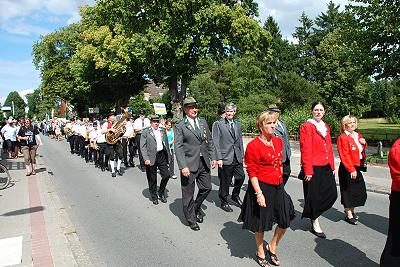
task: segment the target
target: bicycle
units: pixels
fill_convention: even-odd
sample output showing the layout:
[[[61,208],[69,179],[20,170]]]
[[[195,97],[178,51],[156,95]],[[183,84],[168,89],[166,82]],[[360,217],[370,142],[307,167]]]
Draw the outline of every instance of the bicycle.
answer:
[[[11,177],[8,170],[6,166],[4,166],[0,161],[0,190],[7,188],[11,180]]]

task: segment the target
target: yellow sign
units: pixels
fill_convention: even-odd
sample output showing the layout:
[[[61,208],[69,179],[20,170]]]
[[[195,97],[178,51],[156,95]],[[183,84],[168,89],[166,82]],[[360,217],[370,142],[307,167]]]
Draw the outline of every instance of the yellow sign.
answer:
[[[153,103],[154,110],[155,114],[160,115],[165,115],[167,114],[166,107],[164,103]]]

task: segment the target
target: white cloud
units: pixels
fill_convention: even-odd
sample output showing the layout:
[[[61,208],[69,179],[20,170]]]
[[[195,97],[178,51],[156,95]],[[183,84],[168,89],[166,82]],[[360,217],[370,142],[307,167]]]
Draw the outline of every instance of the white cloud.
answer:
[[[15,19],[13,22],[9,21],[2,24],[2,28],[8,33],[13,34],[28,36],[33,35],[44,35],[50,32],[50,30],[42,27],[33,25],[27,22],[23,19]]]
[[[295,31],[295,27],[299,26],[299,20],[302,12],[304,11],[306,15],[313,19],[319,14],[326,11],[329,0],[286,0],[276,1],[256,0],[259,6],[260,17],[264,22],[270,14],[276,20],[279,26],[283,36],[289,40],[293,40],[292,35]],[[332,0],[337,6],[339,3],[342,8],[350,1],[346,0]]]

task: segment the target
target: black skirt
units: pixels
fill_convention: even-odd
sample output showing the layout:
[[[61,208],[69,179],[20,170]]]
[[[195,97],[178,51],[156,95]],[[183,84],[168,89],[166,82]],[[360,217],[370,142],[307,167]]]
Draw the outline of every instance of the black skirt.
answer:
[[[342,163],[340,163],[339,170],[339,180],[341,196],[341,204],[346,208],[351,208],[355,207],[364,206],[367,198],[366,186],[359,166],[355,166],[357,173],[357,179],[351,179],[351,175]]]
[[[385,247],[382,253],[380,261],[380,266],[400,266],[400,211],[399,213],[400,207],[400,192],[392,190],[390,197],[389,218],[389,226],[388,235]]]
[[[266,207],[262,207],[258,205],[257,200],[253,186],[249,183],[244,199],[241,212],[238,221],[243,223],[243,228],[255,232],[263,232],[272,230],[273,224],[277,224],[281,228],[285,229],[290,226],[290,222],[295,216],[295,212],[292,200],[285,190],[283,184],[279,185],[272,185],[259,181],[259,186],[262,191],[266,201]]]
[[[329,164],[324,166],[313,166],[314,173],[311,180],[309,182],[303,181],[303,190],[305,202],[302,217],[303,218],[317,219],[323,212],[331,208],[335,202],[337,198],[337,192],[335,178],[332,170]]]

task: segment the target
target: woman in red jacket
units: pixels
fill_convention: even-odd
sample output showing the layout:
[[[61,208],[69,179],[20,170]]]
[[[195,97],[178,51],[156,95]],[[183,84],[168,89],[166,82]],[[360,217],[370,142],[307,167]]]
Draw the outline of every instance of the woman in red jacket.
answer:
[[[278,116],[277,112],[267,111],[260,114],[257,119],[257,127],[261,133],[248,144],[245,154],[245,161],[250,182],[243,203],[239,221],[243,221],[243,229],[247,229],[255,233],[256,249],[257,247],[256,258],[260,266],[269,266],[268,261],[264,258],[267,253],[271,262],[275,265],[280,265],[280,261],[276,255],[278,244],[289,226],[291,221],[294,217],[294,209],[292,201],[290,197],[285,191],[283,184],[282,167],[282,140],[274,136],[276,123]],[[268,231],[272,230],[273,224],[277,224],[272,240],[268,245],[264,246],[264,231]]]
[[[365,204],[367,197],[366,188],[363,176],[360,170],[360,162],[365,159],[365,155],[364,151],[367,146],[367,143],[361,134],[356,132],[357,124],[357,120],[354,116],[348,115],[342,119],[341,126],[342,133],[337,140],[337,146],[341,162],[339,168],[339,180],[341,196],[341,202],[344,207],[345,213],[345,221],[356,226],[358,217],[354,211],[355,207],[363,206]]]
[[[321,120],[325,114],[325,106],[321,101],[317,101],[312,104],[312,118],[300,126],[300,145],[302,170],[299,176],[303,181],[303,189],[305,201],[302,217],[311,218],[311,232],[318,237],[323,238],[327,238],[320,226],[318,218],[322,213],[332,207],[336,200],[337,196],[336,184],[334,176],[334,158],[331,139],[330,130],[329,126]]]
[[[388,235],[385,247],[382,253],[380,261],[380,266],[383,267],[400,266],[400,139],[399,137],[392,147],[389,153],[388,158],[388,163],[390,170],[392,181],[391,193],[390,197],[389,218],[389,224]]]

